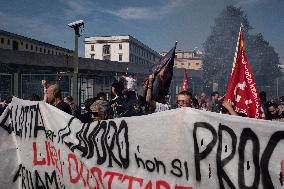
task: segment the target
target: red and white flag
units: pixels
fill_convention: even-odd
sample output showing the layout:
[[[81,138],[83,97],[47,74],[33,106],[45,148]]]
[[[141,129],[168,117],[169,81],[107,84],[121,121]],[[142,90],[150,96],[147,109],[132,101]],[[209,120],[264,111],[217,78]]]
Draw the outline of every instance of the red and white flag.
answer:
[[[261,104],[258,91],[256,85],[254,77],[247,59],[246,53],[244,47],[244,35],[241,27],[239,35],[238,43],[236,51],[235,58],[232,71],[227,90],[225,96],[224,101],[230,102],[234,107],[235,111],[239,113],[243,113],[247,115],[247,117],[254,118],[262,118],[261,108]]]
[[[188,91],[189,87],[188,76],[185,68],[184,70],[184,74],[183,83],[182,84],[181,91]]]

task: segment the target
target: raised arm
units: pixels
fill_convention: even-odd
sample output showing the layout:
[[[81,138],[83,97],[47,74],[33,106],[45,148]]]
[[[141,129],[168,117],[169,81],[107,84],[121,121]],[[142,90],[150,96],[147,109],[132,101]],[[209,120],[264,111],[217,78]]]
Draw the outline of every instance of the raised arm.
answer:
[[[154,102],[152,98],[153,94],[153,86],[154,78],[154,74],[150,74],[152,75],[149,75],[147,88],[146,91],[147,91],[146,94],[146,102],[151,106],[154,108],[156,108],[156,104],[155,100]]]
[[[230,114],[230,115],[234,115],[238,116],[238,115],[237,111],[236,113],[232,106],[231,103],[230,103],[227,101],[223,101],[223,106],[227,109]]]
[[[41,80],[41,85],[43,88],[43,95],[44,93],[43,101],[46,102],[47,102],[47,94],[46,96],[47,87],[46,80]]]

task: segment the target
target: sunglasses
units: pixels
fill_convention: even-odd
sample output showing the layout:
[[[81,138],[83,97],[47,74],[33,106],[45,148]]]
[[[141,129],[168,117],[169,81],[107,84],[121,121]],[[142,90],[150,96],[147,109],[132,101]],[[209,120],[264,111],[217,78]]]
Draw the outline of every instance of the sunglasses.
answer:
[[[176,100],[176,104],[183,104],[187,103],[191,104],[192,102],[193,101],[180,100]]]
[[[91,112],[91,113],[94,117],[98,117],[103,114],[100,112]]]

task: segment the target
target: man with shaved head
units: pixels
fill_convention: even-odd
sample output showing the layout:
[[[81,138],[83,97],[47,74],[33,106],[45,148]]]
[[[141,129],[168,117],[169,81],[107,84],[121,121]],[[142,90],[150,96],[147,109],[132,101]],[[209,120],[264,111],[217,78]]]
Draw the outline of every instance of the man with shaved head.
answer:
[[[55,84],[53,85],[51,85],[46,89],[45,94],[45,102],[49,103],[50,104],[67,113],[72,115],[72,111],[70,106],[62,100],[61,95],[61,90],[59,86],[60,85]]]

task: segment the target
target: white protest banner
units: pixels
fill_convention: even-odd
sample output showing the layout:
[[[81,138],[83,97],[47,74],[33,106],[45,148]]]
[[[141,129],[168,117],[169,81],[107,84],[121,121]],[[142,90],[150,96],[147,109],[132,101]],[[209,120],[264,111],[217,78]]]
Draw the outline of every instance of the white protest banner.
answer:
[[[201,189],[214,188],[251,188],[270,189],[283,187],[280,181],[280,162],[284,157],[283,149],[284,145],[284,127],[283,123],[259,120],[219,114],[186,108],[167,111],[139,117],[123,118],[85,124],[65,113],[43,102],[32,102],[13,98],[12,102],[0,118],[0,172],[0,188],[51,189],[70,189],[74,188],[111,189],[187,189],[196,188]]]

